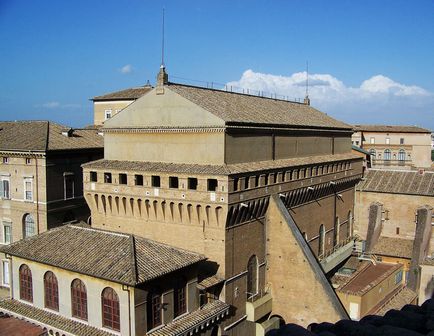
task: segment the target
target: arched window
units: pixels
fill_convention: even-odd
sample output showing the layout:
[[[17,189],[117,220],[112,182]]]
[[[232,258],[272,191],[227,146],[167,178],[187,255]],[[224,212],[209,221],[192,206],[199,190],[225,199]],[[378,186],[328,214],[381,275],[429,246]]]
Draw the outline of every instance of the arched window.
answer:
[[[26,265],[24,264],[20,266],[19,271],[20,294],[20,299],[30,302],[33,302],[33,298],[32,279],[32,274],[30,268]]]
[[[36,234],[36,232],[35,223],[32,215],[30,214],[26,214],[23,219],[23,237],[25,238],[30,237]]]
[[[405,161],[406,155],[406,154],[405,150],[401,149],[400,149],[398,153],[398,160],[401,161]]]
[[[252,298],[257,294],[258,290],[258,261],[256,255],[252,255],[254,256],[251,256],[248,262],[247,269],[247,299]]]
[[[147,304],[147,319],[148,323],[147,328],[148,331],[162,324],[162,311],[161,294],[157,293],[152,293],[151,291],[148,295]]]
[[[54,310],[58,311],[59,309],[58,283],[57,280],[56,276],[50,271],[49,271],[45,273],[44,278],[44,289],[45,303],[45,307]]]
[[[87,293],[85,284],[79,279],[74,279],[71,284],[71,296],[72,316],[87,321],[88,317],[87,308]]]
[[[119,299],[117,294],[111,287],[106,287],[102,292],[101,297],[102,309],[102,313],[103,327],[105,327],[113,330],[120,331],[120,312]]]
[[[187,312],[186,297],[186,291],[187,283],[185,279],[181,279],[177,284],[175,288],[174,289],[174,316],[176,317],[181,315]]]
[[[334,246],[338,245],[339,241],[339,234],[340,224],[339,217],[337,217],[335,218],[334,229],[334,234],[333,238]]]
[[[324,247],[325,239],[325,228],[323,224],[321,224],[319,230],[319,236],[318,251],[318,255],[321,256],[324,254],[325,250],[325,245]]]
[[[391,160],[391,153],[390,149],[386,149],[384,152],[384,160]]]

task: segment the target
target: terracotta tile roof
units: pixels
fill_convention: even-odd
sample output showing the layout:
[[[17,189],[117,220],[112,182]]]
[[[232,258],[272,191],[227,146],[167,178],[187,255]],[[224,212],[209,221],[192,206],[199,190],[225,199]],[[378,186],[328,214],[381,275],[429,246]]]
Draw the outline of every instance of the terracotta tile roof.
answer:
[[[87,163],[82,165],[83,168],[94,169],[109,169],[127,171],[171,172],[220,175],[224,175],[276,169],[315,164],[321,164],[331,162],[357,159],[361,159],[357,154],[346,153],[348,154],[324,155],[276,160],[252,162],[226,165],[204,165],[175,163],[155,162],[129,161],[107,160],[103,159]]]
[[[308,105],[289,101],[236,93],[206,88],[177,84],[173,83],[169,83],[168,88],[213,114],[222,119],[227,123],[238,124],[250,124],[273,125],[299,127],[328,128],[343,129],[351,131],[352,126],[339,121],[316,109]]]
[[[380,237],[372,250],[372,253],[378,255],[390,256],[411,259],[413,246],[413,240],[409,239],[398,238],[386,237]]]
[[[429,196],[434,196],[434,172],[425,172],[422,174],[416,171],[399,171],[377,170],[371,169],[367,171],[364,179],[356,186],[358,191],[375,192],[416,195]]]
[[[73,335],[82,336],[110,336],[114,334],[96,328],[62,316],[57,314],[51,313],[45,310],[34,307],[32,305],[23,303],[13,299],[7,299],[9,300],[0,301],[0,311],[19,318],[23,318],[28,321],[39,323],[44,327],[51,328],[63,331]]]
[[[90,228],[87,224],[71,224],[47,231],[39,235],[27,238],[0,248],[1,251],[12,255],[98,278],[133,286],[156,278],[206,259],[204,256],[147,239],[131,235],[112,232]]]
[[[418,295],[413,291],[407,287],[405,287],[389,301],[376,312],[376,315],[384,316],[388,311],[392,309],[399,310],[403,308],[406,304],[409,304],[413,302]]]
[[[369,263],[359,269],[354,275],[349,282],[342,287],[338,289],[338,291],[351,294],[357,295],[361,295],[367,292],[378,284],[386,278],[396,270],[402,267],[402,264],[397,264],[377,263],[376,265]]]
[[[113,92],[95,97],[91,100],[95,101],[114,100],[134,100],[139,98],[153,89],[154,88],[150,85],[147,85],[139,87],[126,89],[124,90]]]
[[[224,279],[217,276],[217,275],[214,275],[210,276],[201,280],[197,285],[198,288],[201,289],[206,289],[212,287],[225,281]]]
[[[52,122],[46,121],[16,121],[14,122],[0,122],[0,150],[15,151],[43,151],[81,149],[99,148],[103,148],[103,137],[99,135],[97,130],[89,129],[75,129],[69,137],[62,134],[61,132],[71,128]]]
[[[44,336],[48,333],[41,327],[26,321],[6,315],[0,312],[0,336],[24,336],[22,335],[31,336]]]
[[[198,330],[202,330],[201,326],[206,327],[210,324],[217,324],[219,320],[223,319],[229,312],[230,305],[217,300],[210,303],[208,303],[199,309],[192,312],[180,318],[173,321],[159,329],[146,334],[149,336],[167,336],[190,335],[200,334],[194,331]]]
[[[431,133],[431,131],[427,129],[415,126],[404,126],[384,125],[354,125],[354,131],[377,132],[400,133]]]

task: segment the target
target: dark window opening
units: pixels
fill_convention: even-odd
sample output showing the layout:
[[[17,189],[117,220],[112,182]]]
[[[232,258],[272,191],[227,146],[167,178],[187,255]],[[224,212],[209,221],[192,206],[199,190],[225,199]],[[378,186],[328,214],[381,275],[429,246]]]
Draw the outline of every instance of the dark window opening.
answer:
[[[123,173],[120,173],[119,176],[119,184],[123,184],[126,185],[127,183],[127,174]]]
[[[197,190],[198,181],[197,178],[193,178],[189,177],[188,180],[188,189],[195,190]]]
[[[238,190],[238,186],[239,180],[238,178],[234,178],[233,181],[233,191],[237,191]]]
[[[245,177],[244,180],[244,189],[248,189],[249,187],[249,177]],[[209,186],[208,189],[209,191]]]
[[[120,332],[120,310],[119,299],[117,294],[112,288],[108,287],[103,290],[101,297],[102,309],[103,326]]]
[[[148,314],[147,318],[148,322],[147,329],[148,331],[162,324],[162,311],[161,294],[151,293],[148,295],[147,306],[147,314]]]
[[[30,302],[33,302],[33,296],[32,279],[32,275],[31,271],[28,266],[24,264],[20,267],[19,271],[20,293],[20,299]]]
[[[143,186],[143,175],[137,175],[136,173],[135,178],[135,185],[139,186]]]
[[[181,315],[187,312],[186,299],[186,286],[184,282],[181,283],[174,291],[174,316],[176,317]]]
[[[216,179],[208,179],[208,191],[216,191],[217,189],[217,184],[218,184]],[[249,179],[247,176],[246,181],[247,179],[247,185],[248,183],[248,179]]]
[[[178,177],[170,176],[169,179],[169,188],[178,188],[179,186],[179,181]]]
[[[58,311],[59,309],[59,305],[58,284],[57,279],[55,275],[50,271],[49,271],[45,274],[44,279],[44,285],[45,303],[45,307],[53,310]]]
[[[112,183],[112,175],[111,173],[105,172],[104,175],[104,183]]]
[[[93,182],[97,182],[97,173],[98,172],[92,171],[90,173],[90,181]]]
[[[151,176],[151,183],[152,187],[158,187],[158,189],[161,185],[160,176]]]

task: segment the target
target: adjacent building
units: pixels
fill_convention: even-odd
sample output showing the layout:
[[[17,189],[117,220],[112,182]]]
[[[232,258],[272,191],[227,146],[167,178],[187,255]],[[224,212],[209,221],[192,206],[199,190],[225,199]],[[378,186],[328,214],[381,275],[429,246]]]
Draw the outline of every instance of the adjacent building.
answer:
[[[157,79],[157,85],[104,123],[104,159],[83,164],[84,195],[91,210],[91,227],[71,225],[3,248],[11,257],[14,283],[24,283],[24,287],[14,287],[14,299],[4,302],[0,308],[28,319],[31,313],[21,309],[40,311],[48,301],[40,297],[31,303],[20,297],[30,291],[51,293],[52,283],[57,283],[59,314],[62,318],[112,334],[161,336],[168,335],[263,335],[283,321],[307,324],[324,320],[335,321],[349,317],[326,277],[350,256],[353,248],[353,223],[355,186],[362,177],[363,158],[351,151],[352,127],[302,103],[172,83],[162,66]],[[138,255],[140,245],[161,244],[173,250],[165,260],[155,260],[149,272],[158,270],[182,251],[192,263],[165,271],[149,280],[122,282],[112,269],[122,269],[136,279],[142,268],[151,262],[153,254],[130,260],[127,266],[118,268],[119,255]],[[92,251],[87,247],[77,256],[62,257],[43,251],[21,256],[37,240],[55,235],[61,244],[76,235],[86,247],[92,234],[122,241],[125,247],[118,249],[118,243],[108,242]],[[72,314],[74,305],[69,293],[76,278],[89,287],[102,280],[109,281],[91,291],[94,296],[87,321],[77,321]],[[95,269],[78,261],[80,254],[101,256],[101,264]],[[182,304],[176,283],[181,283],[188,304]],[[66,330],[38,321],[61,334]],[[181,315],[175,313],[180,305],[184,307]],[[105,288],[113,288],[110,294],[106,297]],[[28,286],[30,273],[35,282]],[[100,316],[106,313],[108,324]]]
[[[90,214],[89,209],[83,196],[83,185],[81,165],[86,162],[101,158],[103,154],[103,137],[94,130],[72,129],[49,121],[17,121],[13,122],[0,122],[0,244],[6,245],[27,237],[38,234],[72,220],[87,220]],[[10,287],[10,266],[9,261],[4,255],[0,255],[1,265],[0,275],[1,279],[0,286]]]
[[[102,126],[105,121],[109,119],[115,115],[120,111],[151,90],[152,86],[148,83],[146,85],[109,93],[103,95],[97,96],[91,99],[94,105],[94,126]]]
[[[372,159],[372,166],[376,168],[402,169],[430,168],[432,164],[430,151],[431,143],[431,131],[417,126],[399,126],[377,125],[355,125],[352,137],[352,144],[362,148],[371,153]]]

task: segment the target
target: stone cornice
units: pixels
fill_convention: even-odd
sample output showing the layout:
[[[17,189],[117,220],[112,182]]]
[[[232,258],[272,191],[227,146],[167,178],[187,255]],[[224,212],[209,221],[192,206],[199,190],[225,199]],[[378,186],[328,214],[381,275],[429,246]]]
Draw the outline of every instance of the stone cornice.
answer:
[[[17,157],[30,157],[28,156],[34,157],[38,157],[43,158],[47,155],[46,154],[45,152],[23,151],[15,151],[11,150],[11,151],[0,150],[0,156]]]
[[[202,126],[180,127],[163,127],[157,126],[159,127],[135,127],[113,128],[104,128],[101,130],[105,133],[221,133],[225,131],[225,127],[217,126]]]

